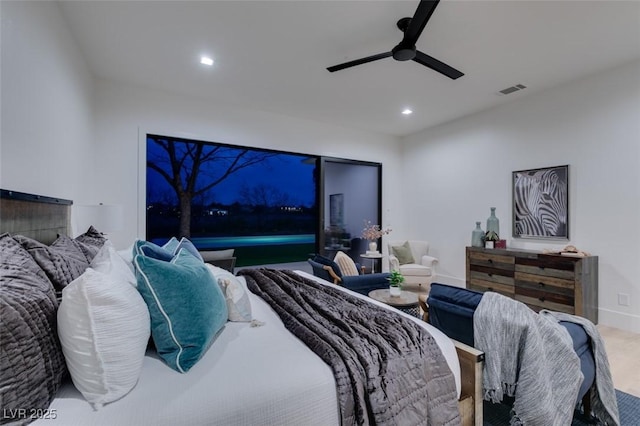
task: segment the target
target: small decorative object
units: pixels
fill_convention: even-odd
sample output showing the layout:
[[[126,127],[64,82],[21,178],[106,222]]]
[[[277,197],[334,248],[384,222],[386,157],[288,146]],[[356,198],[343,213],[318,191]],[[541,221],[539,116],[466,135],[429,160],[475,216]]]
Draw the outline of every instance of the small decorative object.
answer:
[[[476,227],[472,232],[472,241],[471,243],[472,247],[483,247],[484,232],[481,228],[480,226],[481,222],[477,221],[476,223]]]
[[[490,208],[491,212],[490,216],[487,220],[486,231],[487,232],[493,231],[496,235],[500,235],[499,228],[499,220],[496,216],[495,213],[496,207],[492,207]]]
[[[391,227],[384,230],[381,229],[380,225],[374,224],[369,220],[365,220],[365,226],[362,232],[362,237],[369,241],[369,249],[368,254],[372,254],[377,253],[377,240],[383,236],[391,232]]]
[[[506,241],[505,239],[501,239],[494,243],[494,248],[497,248],[506,249]]]
[[[513,192],[513,237],[518,238],[557,239],[569,240],[568,205],[568,180],[569,174],[568,165],[512,172]]]
[[[485,248],[491,249],[495,248],[495,244],[499,241],[499,238],[497,233],[493,231],[487,231],[485,235]]]
[[[389,290],[390,296],[397,297],[401,295],[401,284],[406,280],[399,270],[392,270],[388,279],[390,283]]]

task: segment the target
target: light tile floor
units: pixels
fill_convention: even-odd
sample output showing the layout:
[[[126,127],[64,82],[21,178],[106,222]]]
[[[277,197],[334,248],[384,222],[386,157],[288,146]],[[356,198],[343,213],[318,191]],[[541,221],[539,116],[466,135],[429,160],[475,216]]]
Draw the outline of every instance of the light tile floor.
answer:
[[[615,388],[627,393],[640,397],[640,334],[637,334],[607,326],[598,325],[598,329],[605,343],[608,358]]]

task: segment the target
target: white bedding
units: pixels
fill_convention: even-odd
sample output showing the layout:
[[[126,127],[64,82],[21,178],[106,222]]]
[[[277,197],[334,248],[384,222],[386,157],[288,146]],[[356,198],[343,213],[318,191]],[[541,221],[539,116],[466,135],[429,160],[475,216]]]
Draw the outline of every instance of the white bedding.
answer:
[[[147,354],[139,381],[133,390],[123,398],[95,411],[70,382],[64,385],[49,408],[50,418],[55,414],[55,419],[42,419],[32,424],[98,425],[339,425],[339,417],[334,379],[330,368],[301,342],[287,331],[278,317],[263,300],[249,291],[254,318],[265,323],[263,327],[250,327],[249,323],[228,322],[202,359],[185,375],[169,368],[151,352]],[[441,332],[416,318],[412,319],[427,328],[440,346],[455,377],[457,390],[460,395],[460,368],[453,343]],[[295,271],[301,275],[331,285],[302,271]],[[383,306],[387,306],[367,298],[371,302]]]

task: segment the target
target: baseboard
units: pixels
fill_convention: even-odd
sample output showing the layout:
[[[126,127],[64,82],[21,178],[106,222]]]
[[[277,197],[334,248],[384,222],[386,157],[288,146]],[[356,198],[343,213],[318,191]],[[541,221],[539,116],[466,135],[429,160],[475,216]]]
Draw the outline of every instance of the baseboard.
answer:
[[[458,287],[465,288],[466,286],[466,280],[455,277],[446,275],[443,275],[438,273],[435,277],[433,281],[433,282],[438,283],[450,285]]]
[[[640,334],[640,316],[618,312],[607,309],[599,308],[598,311],[598,323],[604,325],[627,331]]]

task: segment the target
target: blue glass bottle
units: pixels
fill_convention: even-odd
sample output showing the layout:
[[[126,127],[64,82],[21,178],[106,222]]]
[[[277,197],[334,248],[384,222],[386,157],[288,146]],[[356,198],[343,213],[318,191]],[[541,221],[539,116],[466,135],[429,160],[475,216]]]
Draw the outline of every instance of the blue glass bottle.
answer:
[[[481,222],[477,221],[479,222],[476,222],[476,227],[472,232],[472,241],[471,243],[472,247],[483,247],[484,245],[483,240],[484,236],[484,232],[481,228],[480,226]]]
[[[490,232],[491,231],[495,232],[498,236],[500,235],[499,228],[499,220],[495,215],[495,213],[496,207],[491,207],[490,210],[491,210],[491,214],[489,218],[487,220],[486,228],[486,232]]]

